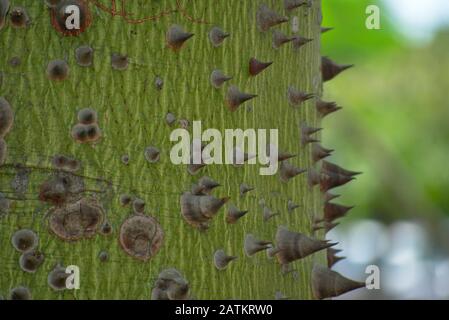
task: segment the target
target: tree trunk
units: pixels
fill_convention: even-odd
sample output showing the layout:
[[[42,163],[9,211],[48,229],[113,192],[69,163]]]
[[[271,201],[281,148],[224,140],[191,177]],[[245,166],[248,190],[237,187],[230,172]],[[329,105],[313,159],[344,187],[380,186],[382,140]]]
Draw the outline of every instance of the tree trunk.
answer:
[[[189,174],[186,165],[174,165],[169,158],[174,143],[168,140],[173,129],[187,125],[191,132],[193,121],[201,120],[203,129],[214,128],[223,133],[225,129],[279,129],[279,150],[298,155],[286,161],[304,170],[313,166],[309,145],[301,146],[300,123],[318,128],[319,122],[313,99],[293,107],[286,96],[289,86],[306,93],[321,94],[320,49],[320,1],[288,11],[281,0],[174,1],[125,1],[124,15],[118,0],[116,10],[110,10],[114,2],[105,0],[90,1],[91,24],[77,36],[62,35],[51,23],[50,10],[41,1],[21,1],[31,20],[25,28],[16,28],[8,17],[0,35],[1,50],[0,69],[0,95],[8,101],[14,113],[14,126],[4,138],[8,148],[5,162],[0,169],[0,191],[10,204],[0,221],[1,264],[0,293],[6,296],[11,289],[21,285],[30,288],[33,299],[150,299],[160,272],[173,267],[189,282],[189,298],[206,299],[274,299],[277,291],[290,298],[305,299],[312,297],[310,277],[313,259],[322,259],[321,253],[291,263],[291,272],[283,272],[276,259],[269,259],[263,250],[248,258],[244,251],[245,236],[249,233],[262,240],[273,241],[279,225],[311,236],[312,216],[322,210],[320,192],[307,187],[307,174],[299,175],[284,183],[278,175],[264,176],[259,174],[260,165],[207,165],[196,175]],[[119,199],[121,194],[129,194],[145,201],[144,215],[154,217],[164,234],[161,246],[145,261],[125,252],[119,240],[124,221],[135,215],[131,205],[122,206]],[[230,197],[205,231],[188,224],[181,214],[181,195],[203,176],[207,176],[221,184],[212,193],[216,198]],[[22,228],[34,230],[39,238],[38,249],[46,258],[34,274],[25,272],[19,266],[20,253],[11,244],[13,233]],[[81,199],[91,199],[104,213],[104,220],[112,225],[112,234],[101,235],[102,218],[90,216],[67,216],[68,221],[59,222],[71,230],[55,231],[53,217]],[[73,138],[79,109],[92,108],[97,112],[101,137],[93,142],[80,143]],[[76,265],[80,271],[80,290],[55,290],[48,285],[48,275],[58,263],[63,266]],[[264,32],[259,30],[256,14],[261,4],[290,19]],[[273,33],[276,29],[289,36],[297,34],[314,40],[295,50],[293,40],[277,49],[273,47]],[[228,89],[233,85],[243,92],[258,95],[232,111],[225,102]],[[174,24],[193,34],[179,50],[172,50],[179,42],[167,46],[166,33]],[[70,191],[58,198],[44,190],[57,179],[63,184],[81,184],[82,191]],[[55,82],[55,70],[46,73],[49,62],[57,59],[67,60],[70,72],[65,80]],[[76,62],[75,49],[83,45],[91,46],[94,50],[93,66],[83,67]],[[238,258],[219,271],[214,264],[214,253],[219,249]],[[208,33],[215,26],[231,34],[218,47],[212,46]],[[80,170],[55,164],[54,155],[63,155],[81,161]],[[249,212],[234,224],[226,223],[226,213],[232,205]],[[210,75],[215,68],[232,77],[219,88],[211,86]],[[249,74],[250,58],[274,63],[255,76]],[[263,205],[280,214],[264,222]],[[150,145],[160,149],[160,159],[144,153]],[[242,183],[255,188],[242,197],[239,191]],[[123,240],[138,251],[140,239]],[[301,206],[291,212],[287,209],[289,200]],[[110,58],[114,54],[128,55],[130,64],[126,67],[126,58]],[[177,119],[171,126],[167,122],[167,112]],[[83,235],[76,234],[83,227]],[[299,29],[295,30],[296,17]]]

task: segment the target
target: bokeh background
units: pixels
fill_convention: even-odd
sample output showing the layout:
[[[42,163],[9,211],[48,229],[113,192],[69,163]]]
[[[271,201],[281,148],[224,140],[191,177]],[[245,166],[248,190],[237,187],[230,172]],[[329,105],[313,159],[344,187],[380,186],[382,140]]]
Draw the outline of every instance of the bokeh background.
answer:
[[[361,280],[366,277],[365,267],[370,264],[379,265],[381,273],[381,290],[358,290],[340,298],[367,299],[383,298],[394,299],[449,299],[449,172],[448,168],[449,124],[449,0],[323,0],[323,25],[336,28],[322,36],[322,52],[341,63],[353,63],[357,66],[324,85],[324,100],[337,101],[344,109],[324,120],[323,145],[337,150],[331,160],[352,170],[364,172],[356,182],[340,188],[338,202],[357,206],[342,223],[328,234],[328,238],[339,241],[346,259],[336,264],[334,269],[347,276]],[[366,7],[372,4],[378,5],[381,11],[381,30],[369,30],[365,28]]]

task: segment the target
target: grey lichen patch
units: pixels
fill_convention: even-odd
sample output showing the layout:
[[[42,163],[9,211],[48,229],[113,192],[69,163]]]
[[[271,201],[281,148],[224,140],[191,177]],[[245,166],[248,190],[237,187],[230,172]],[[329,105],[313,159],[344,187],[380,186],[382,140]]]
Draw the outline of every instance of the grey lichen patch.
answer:
[[[152,146],[150,146],[146,148],[144,152],[145,159],[150,163],[155,163],[159,161],[161,152],[159,148]]]
[[[76,47],[75,54],[75,58],[78,65],[84,67],[89,67],[93,65],[94,55],[94,49],[88,45],[84,45],[77,48]]]
[[[187,119],[179,119],[178,122],[180,127],[184,129],[188,129],[190,125],[190,121]]]
[[[112,68],[119,71],[123,71],[127,69],[129,64],[129,59],[127,55],[118,53],[112,53],[111,58],[111,64]]]
[[[165,117],[165,122],[166,120],[167,125],[172,126],[176,121],[177,120],[176,115],[170,112],[168,112]]]
[[[71,136],[76,142],[81,143],[85,143],[89,141],[89,139],[87,133],[87,126],[82,124],[77,124],[72,128],[71,132]]]
[[[99,126],[95,123],[96,124],[90,124],[85,127],[85,129],[87,133],[88,141],[91,142],[96,142],[101,136],[102,132]]]
[[[147,261],[156,255],[159,251],[163,243],[164,235],[162,228],[154,217],[141,215],[135,215],[128,218],[124,221],[120,229],[119,241],[122,248],[127,254],[139,260]]]
[[[145,206],[146,204],[144,200],[139,198],[135,198],[137,199],[134,199],[132,205],[134,213],[138,214],[139,213],[143,213],[145,209]]]
[[[30,23],[30,19],[26,9],[24,7],[16,6],[11,9],[9,15],[10,15],[11,25],[16,28],[23,28],[27,27]]]
[[[130,161],[130,158],[128,154],[125,154],[121,156],[121,161],[124,165],[128,165]]]
[[[20,258],[19,261],[20,268],[24,271],[29,273],[33,273],[37,271],[37,269],[41,266],[44,261],[44,256],[41,252],[33,250],[23,253]]]
[[[39,199],[44,202],[47,202],[54,205],[60,206],[66,203],[73,202],[77,200],[81,197],[81,193],[85,190],[83,178],[82,178],[71,173],[62,171],[58,171],[52,175],[49,179],[45,180],[39,187]]]
[[[16,173],[10,184],[11,187],[14,191],[17,197],[21,198],[25,198],[25,194],[27,193],[29,187],[30,177],[30,169],[25,166],[21,164],[17,164],[15,165]]]
[[[49,273],[47,278],[47,282],[50,288],[51,288],[56,291],[62,291],[68,288],[66,283],[67,279],[70,275],[69,273],[66,273],[66,268],[59,264],[57,264]]]
[[[14,57],[13,57],[8,61],[9,65],[13,66],[11,67],[16,67],[20,66],[22,62],[20,57],[16,56]]]
[[[28,229],[21,229],[17,231],[12,235],[11,242],[13,246],[17,251],[22,252],[26,252],[34,249],[38,246],[39,239],[38,235],[32,230]]]
[[[98,256],[99,260],[102,262],[107,262],[109,259],[109,255],[107,251],[101,251]]]
[[[163,89],[164,84],[164,80],[159,76],[156,76],[154,80],[154,85],[156,89],[157,90],[159,91]]]
[[[64,240],[76,241],[85,238],[90,238],[96,234],[104,219],[104,212],[102,206],[94,198],[83,198],[78,201],[61,207],[54,208],[50,211],[49,224],[50,229],[55,235]]]
[[[73,158],[64,155],[58,154],[52,157],[52,164],[54,168],[59,169],[75,172],[79,170],[81,165],[79,161]]]
[[[57,60],[53,60],[48,63],[46,71],[47,76],[50,80],[57,81],[62,81],[68,78],[70,69],[68,63],[64,60],[59,59]]]
[[[113,229],[112,224],[108,221],[106,221],[101,225],[100,230],[101,234],[106,235],[111,235],[113,233]]]
[[[19,286],[10,290],[9,295],[9,299],[12,300],[32,300],[32,296],[31,292],[29,288],[24,286]]]
[[[73,126],[71,131],[71,135],[74,140],[79,143],[92,143],[96,142],[101,138],[102,132],[98,124],[98,115],[96,111],[90,108],[85,108],[78,111],[77,117],[78,123]]]
[[[52,165],[56,168],[61,169],[65,167],[68,162],[69,158],[67,156],[61,155],[58,154],[58,155],[53,156],[52,161]]]
[[[96,111],[94,109],[90,108],[84,108],[80,110],[79,110],[77,114],[77,118],[79,123],[84,124],[92,124],[97,122],[98,120],[98,115]]]
[[[119,201],[120,205],[124,207],[129,205],[131,203],[132,199],[133,199],[131,195],[127,194],[121,194],[119,197]]]

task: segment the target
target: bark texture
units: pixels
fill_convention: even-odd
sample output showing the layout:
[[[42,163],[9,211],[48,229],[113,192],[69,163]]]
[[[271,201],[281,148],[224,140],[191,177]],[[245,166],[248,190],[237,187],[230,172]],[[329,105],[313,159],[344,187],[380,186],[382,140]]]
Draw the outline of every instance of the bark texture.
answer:
[[[289,86],[317,95],[321,94],[320,49],[320,1],[313,1],[312,7],[302,7],[286,12],[281,0],[229,0],[215,1],[161,0],[155,1],[133,0],[125,2],[125,11],[133,15],[111,14],[104,10],[115,1],[100,0],[88,3],[93,17],[91,26],[79,36],[64,37],[52,27],[49,10],[42,1],[24,0],[19,3],[29,12],[30,24],[25,28],[13,28],[9,20],[0,32],[0,95],[9,101],[15,114],[13,128],[5,138],[8,148],[5,164],[0,167],[0,192],[10,200],[10,209],[0,219],[0,294],[7,296],[10,289],[21,285],[29,287],[34,299],[150,299],[154,283],[161,270],[175,267],[189,283],[192,296],[199,299],[274,299],[277,290],[290,298],[301,299],[311,298],[310,274],[313,259],[320,259],[321,253],[293,262],[291,273],[283,274],[278,263],[263,252],[247,258],[243,249],[245,234],[250,233],[263,240],[273,240],[279,224],[311,236],[312,215],[322,211],[320,192],[308,188],[306,174],[300,175],[283,184],[278,176],[260,176],[259,165],[230,166],[209,165],[192,177],[183,165],[172,165],[168,155],[173,144],[169,140],[170,133],[179,123],[169,127],[164,119],[169,111],[179,119],[201,120],[204,128],[215,128],[223,132],[228,128],[279,129],[279,148],[297,155],[288,162],[304,169],[312,166],[310,146],[302,147],[300,141],[300,124],[303,120],[312,127],[319,127],[314,98],[296,109],[290,105],[286,95]],[[81,168],[76,174],[83,179],[86,191],[82,194],[98,199],[113,229],[111,235],[100,235],[76,241],[64,241],[49,231],[48,213],[52,205],[39,200],[39,186],[54,173],[52,156],[62,154],[81,160]],[[133,258],[123,251],[118,241],[120,226],[132,213],[131,207],[120,206],[119,196],[126,193],[145,200],[145,213],[157,219],[165,235],[160,251],[146,263]],[[213,190],[215,196],[232,198],[215,218],[207,231],[201,232],[186,223],[180,213],[180,196],[204,174],[223,185]],[[44,262],[35,273],[26,273],[19,268],[19,254],[10,243],[13,233],[22,228],[33,229],[39,236],[38,248],[45,256]],[[77,112],[86,107],[95,108],[102,133],[101,139],[95,144],[77,144],[69,134],[77,121]],[[79,266],[81,274],[80,290],[54,291],[47,283],[48,274],[57,263]],[[272,43],[274,29],[291,36],[293,16],[298,18],[300,35],[314,40],[296,51],[290,42],[274,50]],[[261,33],[256,26],[256,12],[262,3],[291,20]],[[174,24],[182,26],[185,31],[194,33],[179,52],[174,52],[166,46],[166,31]],[[230,85],[258,96],[232,112],[225,106],[225,95]],[[70,69],[68,79],[57,82],[49,80],[46,71],[49,60],[66,59]],[[88,44],[95,50],[93,67],[80,67],[75,60],[75,48]],[[213,259],[217,249],[239,257],[224,270],[216,270]],[[226,224],[225,211],[230,203],[250,212],[235,224]],[[207,35],[214,25],[231,34],[219,47],[213,47]],[[210,84],[210,74],[215,68],[234,78],[218,90]],[[253,78],[249,73],[249,60],[253,57],[261,61],[273,61],[272,65]],[[127,70],[121,71],[111,68],[112,53],[127,54],[130,62]],[[147,162],[144,152],[149,145],[161,150],[160,159],[157,163]],[[264,222],[261,198],[268,207],[281,214]],[[241,182],[256,188],[242,197],[238,193]],[[288,199],[302,206],[290,213],[287,209]],[[154,15],[152,20],[136,24],[129,20]],[[107,251],[109,258],[105,263],[99,257],[101,251]],[[129,155],[129,164],[123,164],[122,155]],[[10,61],[20,58],[19,64]]]

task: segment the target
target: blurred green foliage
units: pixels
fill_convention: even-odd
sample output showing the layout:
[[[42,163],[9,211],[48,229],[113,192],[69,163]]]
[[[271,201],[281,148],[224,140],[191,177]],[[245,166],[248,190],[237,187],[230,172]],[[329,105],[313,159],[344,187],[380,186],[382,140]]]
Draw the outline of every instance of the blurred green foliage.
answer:
[[[394,28],[394,21],[388,16],[382,2],[378,0],[323,0],[323,26],[334,27],[335,29],[330,33],[323,35],[322,48],[323,55],[331,55],[336,58],[346,59],[355,62],[361,61],[372,56],[398,49],[404,41]],[[377,5],[381,11],[381,30],[368,30],[365,26],[366,16],[366,8],[370,5]]]
[[[449,213],[449,171],[447,167],[449,139],[449,105],[447,94],[449,83],[449,57],[447,53],[449,46],[449,32],[441,31],[430,45],[418,47],[408,43],[406,39],[401,39],[388,12],[382,9],[382,30],[366,30],[365,25],[365,7],[377,1],[358,0],[336,1],[324,0],[323,26],[332,26],[336,29],[322,36],[323,53],[342,63],[356,63],[356,68],[346,72],[324,86],[324,97],[328,100],[336,101],[345,109],[323,121],[324,131],[323,146],[337,149],[331,160],[348,168],[366,172],[356,182],[337,190],[344,195],[339,202],[357,205],[351,216],[356,218],[365,217],[377,218],[388,222],[394,219],[420,217],[425,218],[438,217],[443,213]]]

